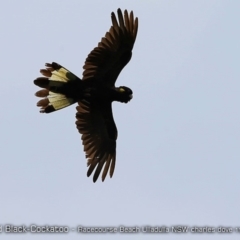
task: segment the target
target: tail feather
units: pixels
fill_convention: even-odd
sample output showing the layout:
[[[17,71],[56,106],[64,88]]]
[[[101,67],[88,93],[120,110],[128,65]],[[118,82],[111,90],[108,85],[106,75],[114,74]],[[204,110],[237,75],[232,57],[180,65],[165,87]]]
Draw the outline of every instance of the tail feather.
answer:
[[[45,99],[41,99],[41,100],[37,102],[37,106],[44,108],[48,106],[49,102],[49,99],[47,98],[43,98]]]
[[[64,86],[65,83],[58,81],[54,80],[50,80],[50,77],[49,79],[44,77],[40,77],[34,80],[34,84],[42,88],[44,88],[50,91],[52,91],[56,92],[60,91],[60,88]]]
[[[48,78],[42,77],[40,77],[34,80],[34,84],[42,88],[44,88],[48,89],[49,87],[49,82]]]
[[[45,89],[43,89],[38,91],[34,94],[38,97],[47,97],[49,94],[49,90]]]
[[[41,69],[40,72],[43,76],[50,77],[51,77],[52,74],[50,70],[48,69]]]
[[[37,106],[41,107],[40,112],[45,113],[49,113],[61,109],[70,105],[76,102],[73,98],[68,97],[62,93],[64,86],[70,81],[80,81],[80,79],[62,66],[58,64],[53,62],[52,64],[46,63],[46,69],[41,69],[40,72],[45,77],[40,77],[34,80],[34,84],[42,88],[43,88],[35,93],[35,96],[44,98],[37,102]]]

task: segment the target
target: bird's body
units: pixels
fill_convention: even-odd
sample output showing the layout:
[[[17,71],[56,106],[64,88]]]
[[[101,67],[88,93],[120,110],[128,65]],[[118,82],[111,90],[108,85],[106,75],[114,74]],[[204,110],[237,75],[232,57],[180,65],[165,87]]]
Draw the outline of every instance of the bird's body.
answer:
[[[112,15],[112,25],[109,31],[101,41],[98,46],[91,51],[86,60],[84,67],[83,78],[81,79],[60,65],[54,62],[51,64],[47,63],[46,68],[39,71],[45,76],[38,78],[33,82],[42,89],[35,93],[37,97],[44,97],[36,104],[41,107],[41,112],[50,113],[78,102],[76,118],[76,123],[78,131],[82,134],[82,140],[89,167],[87,175],[90,176],[95,169],[93,181],[96,181],[103,167],[102,180],[104,180],[110,167],[110,176],[112,177],[115,165],[116,157],[116,148],[117,130],[112,113],[112,102],[115,101],[126,103],[131,100],[133,91],[129,88],[123,86],[119,87],[115,87],[115,82],[120,72],[129,61],[132,55],[132,49],[136,38],[138,25],[138,18],[134,19],[132,11],[129,16],[125,9],[124,18],[120,9],[118,9],[118,13],[119,25],[113,12]]]

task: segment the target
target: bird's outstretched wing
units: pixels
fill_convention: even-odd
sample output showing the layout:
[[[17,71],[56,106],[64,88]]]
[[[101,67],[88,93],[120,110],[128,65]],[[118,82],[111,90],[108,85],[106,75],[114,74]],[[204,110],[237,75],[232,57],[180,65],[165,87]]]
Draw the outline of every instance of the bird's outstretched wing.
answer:
[[[112,17],[112,25],[110,29],[98,44],[98,47],[94,48],[90,53],[87,58],[85,62],[83,76],[83,80],[93,77],[98,80],[109,86],[113,86],[118,76],[121,71],[131,58],[132,54],[132,49],[137,35],[138,25],[138,18],[134,18],[132,10],[129,15],[126,9],[124,12],[124,18],[120,8],[117,11],[118,18],[118,22],[115,15],[112,11],[111,19]]]
[[[77,120],[76,123],[78,131],[82,134],[82,141],[88,162],[89,170],[88,168],[87,176],[90,176],[96,167],[96,169],[93,178],[94,183],[97,180],[102,169],[104,165],[102,176],[102,181],[104,181],[110,166],[110,177],[112,177],[114,170],[115,166],[116,154],[116,149],[117,129],[113,117],[112,113],[111,102],[98,103],[92,102],[88,102],[85,100],[78,102],[79,103],[76,116]]]

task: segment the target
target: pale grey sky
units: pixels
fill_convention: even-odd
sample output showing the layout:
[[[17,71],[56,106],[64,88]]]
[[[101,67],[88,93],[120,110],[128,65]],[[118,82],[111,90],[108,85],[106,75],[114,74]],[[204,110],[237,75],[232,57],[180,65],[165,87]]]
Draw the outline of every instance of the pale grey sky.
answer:
[[[0,181],[1,185],[0,208],[0,225],[10,224],[17,225],[55,225],[72,227],[83,226],[171,226],[175,225],[240,227],[239,219],[240,213],[240,146],[240,70],[240,45],[239,20],[240,0],[202,0],[110,1],[50,0],[34,1],[26,0],[18,1],[10,0],[2,2],[0,12],[1,43],[0,47],[1,83],[0,146]],[[104,183],[100,181],[94,184],[86,175],[87,167],[80,136],[75,126],[75,106],[50,114],[40,114],[36,105],[37,99],[34,94],[38,88],[33,84],[33,80],[40,76],[39,69],[43,68],[45,63],[55,61],[64,66],[80,77],[86,56],[97,44],[111,25],[111,11],[116,12],[118,8],[132,10],[139,19],[139,32],[133,51],[133,58],[120,75],[116,84],[130,87],[133,91],[133,100],[127,104],[114,103],[113,109],[115,121],[118,128],[117,155],[117,163],[113,179],[107,177]],[[89,234],[83,235],[72,232],[67,234],[0,234],[1,239],[108,239],[144,239],[148,238],[187,239],[199,238],[210,239],[239,239],[240,233],[224,234],[157,234]]]

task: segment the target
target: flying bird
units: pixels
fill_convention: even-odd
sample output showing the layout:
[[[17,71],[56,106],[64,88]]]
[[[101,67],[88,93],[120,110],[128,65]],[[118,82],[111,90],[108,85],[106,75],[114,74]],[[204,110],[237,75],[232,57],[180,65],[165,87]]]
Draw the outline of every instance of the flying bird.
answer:
[[[75,103],[78,103],[76,117],[76,126],[82,137],[82,142],[86,156],[88,169],[87,174],[88,178],[94,171],[93,178],[95,183],[102,171],[102,181],[104,181],[109,170],[110,177],[113,176],[116,160],[116,151],[117,129],[114,120],[112,110],[112,102],[115,101],[125,103],[129,102],[132,98],[133,93],[131,89],[125,86],[115,87],[115,83],[120,73],[132,57],[132,51],[137,34],[138,26],[138,18],[134,18],[134,14],[125,10],[123,15],[119,8],[117,11],[118,21],[113,11],[111,15],[112,25],[109,30],[94,49],[90,52],[85,61],[83,75],[81,79],[59,64],[53,62],[50,64],[46,62],[46,68],[39,70],[44,77],[40,77],[34,80],[34,84],[43,89],[36,92],[35,95],[42,98],[37,104],[40,108],[40,113],[50,113],[59,110]]]

